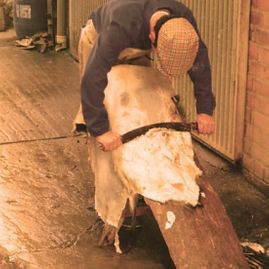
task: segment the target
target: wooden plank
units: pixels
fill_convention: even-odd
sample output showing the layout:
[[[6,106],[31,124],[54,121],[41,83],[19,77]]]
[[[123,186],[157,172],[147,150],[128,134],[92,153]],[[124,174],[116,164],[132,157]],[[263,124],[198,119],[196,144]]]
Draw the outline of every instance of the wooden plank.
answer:
[[[207,179],[203,177],[200,184],[202,192],[205,194],[205,198],[201,198],[202,207],[193,208],[182,205],[176,202],[171,202],[163,204],[147,199],[144,201],[149,205],[158,224],[168,247],[171,256],[177,268],[184,269],[191,269],[195,268],[204,269],[220,268],[244,269],[249,268],[244,256],[237,237],[224,207],[221,201]],[[176,218],[174,223],[170,229],[166,229],[167,217],[167,212],[173,212]]]

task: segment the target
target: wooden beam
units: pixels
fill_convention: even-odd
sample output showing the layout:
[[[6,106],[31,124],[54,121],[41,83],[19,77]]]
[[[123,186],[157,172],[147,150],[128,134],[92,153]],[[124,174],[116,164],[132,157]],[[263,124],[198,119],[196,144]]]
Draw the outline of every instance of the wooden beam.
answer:
[[[216,268],[245,269],[249,268],[244,256],[238,239],[235,233],[232,225],[224,207],[221,201],[207,179],[203,177],[200,184],[201,189],[205,196],[201,198],[202,207],[191,208],[183,205],[177,202],[171,202],[163,204],[147,199],[144,201],[149,205],[158,224],[168,247],[171,256],[177,268],[184,269],[191,269],[198,268],[209,269]],[[168,221],[167,216],[171,214],[175,216],[175,221],[170,229],[167,226]]]

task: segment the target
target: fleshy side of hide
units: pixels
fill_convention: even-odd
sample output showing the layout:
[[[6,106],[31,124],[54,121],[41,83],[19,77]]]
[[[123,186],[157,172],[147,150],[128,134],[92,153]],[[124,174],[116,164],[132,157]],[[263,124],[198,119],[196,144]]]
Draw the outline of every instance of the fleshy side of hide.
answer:
[[[169,200],[181,201],[195,206],[198,202],[199,196],[199,188],[196,182],[196,178],[202,173],[194,162],[191,138],[190,134],[186,132],[177,132],[169,129],[152,129],[150,132],[129,142],[113,152],[113,160],[116,172],[126,189],[126,193],[130,195],[138,193],[148,198],[161,202],[165,202]],[[136,128],[146,125],[161,122],[166,122],[181,121],[181,120],[171,99],[174,94],[169,81],[160,75],[160,73],[152,68],[148,67],[121,65],[113,68],[109,75],[109,83],[105,93],[105,105],[108,112],[111,128],[112,130],[122,134]]]

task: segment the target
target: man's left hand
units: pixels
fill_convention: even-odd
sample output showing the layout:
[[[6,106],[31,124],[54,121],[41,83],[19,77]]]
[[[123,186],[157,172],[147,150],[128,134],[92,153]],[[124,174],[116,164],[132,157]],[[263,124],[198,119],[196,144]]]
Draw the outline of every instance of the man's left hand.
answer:
[[[121,144],[122,146],[121,138],[119,134],[111,131],[109,131],[101,135],[96,137],[96,141],[98,142],[100,149],[106,152],[106,151],[110,151],[114,150],[120,146]]]
[[[211,134],[213,133],[215,129],[215,125],[213,117],[209,115],[205,114],[198,114],[197,116],[198,130],[200,134]]]

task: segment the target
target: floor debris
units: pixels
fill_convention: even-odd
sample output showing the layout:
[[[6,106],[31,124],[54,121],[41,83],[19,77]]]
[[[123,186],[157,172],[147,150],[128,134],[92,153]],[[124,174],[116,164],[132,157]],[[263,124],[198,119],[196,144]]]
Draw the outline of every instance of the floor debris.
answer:
[[[41,33],[34,34],[33,36],[24,38],[25,39],[16,40],[16,46],[20,47],[20,48],[28,50],[35,49],[41,53],[43,53],[47,51],[49,49],[54,47],[54,43],[49,34],[45,32],[41,32]]]
[[[172,211],[168,211],[167,214],[167,221],[165,225],[165,229],[169,229],[172,228],[173,225],[176,219],[175,215]]]
[[[264,247],[257,243],[249,242],[242,242],[241,245],[246,258],[250,266],[250,269],[264,269],[269,268],[269,258],[266,254]]]

